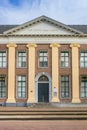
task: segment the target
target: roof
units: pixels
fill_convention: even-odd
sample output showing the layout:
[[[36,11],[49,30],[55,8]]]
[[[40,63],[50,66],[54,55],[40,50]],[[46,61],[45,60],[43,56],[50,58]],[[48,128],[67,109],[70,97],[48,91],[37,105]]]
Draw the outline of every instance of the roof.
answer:
[[[34,23],[41,21],[39,20],[44,21],[52,22],[50,23],[57,25],[55,26],[59,26],[69,30],[76,33],[83,33],[87,34],[87,25],[68,25],[64,24],[52,19],[45,16],[41,16],[35,19],[20,25],[0,25],[0,34],[2,34],[6,32],[7,33],[11,32],[15,30],[20,29],[26,26],[28,26],[32,24],[36,24]]]
[[[3,34],[3,32],[16,27],[19,25],[0,25],[0,34]]]
[[[70,26],[72,28],[73,28],[86,34],[87,34],[87,25],[67,25]]]

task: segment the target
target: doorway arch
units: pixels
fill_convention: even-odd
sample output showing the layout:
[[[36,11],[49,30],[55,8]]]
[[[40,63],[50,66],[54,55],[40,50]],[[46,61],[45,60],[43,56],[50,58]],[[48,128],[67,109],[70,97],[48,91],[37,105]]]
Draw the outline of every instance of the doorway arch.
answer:
[[[38,74],[35,79],[35,92],[36,102],[51,102],[52,94],[52,82],[51,78],[49,74],[44,72],[42,72]]]

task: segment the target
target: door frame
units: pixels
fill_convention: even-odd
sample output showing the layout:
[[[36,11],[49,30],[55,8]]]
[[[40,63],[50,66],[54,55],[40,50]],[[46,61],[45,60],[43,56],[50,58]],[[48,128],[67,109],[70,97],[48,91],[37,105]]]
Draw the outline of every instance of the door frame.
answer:
[[[48,87],[48,97],[49,97],[49,82],[38,82],[38,92],[39,90],[39,84],[48,84],[48,86],[45,87]],[[39,98],[39,92],[38,94],[38,100]],[[49,102],[49,98],[48,98],[48,102]],[[41,87],[42,87],[42,86],[41,85]],[[39,103],[39,100],[38,101]],[[44,104],[44,101],[43,102]]]
[[[35,79],[35,98],[37,103],[38,101],[38,83],[49,83],[49,102],[51,102],[52,96],[52,80],[49,74],[45,72],[42,72],[38,74]],[[42,75],[44,75],[50,80],[48,81],[38,81],[39,79]]]

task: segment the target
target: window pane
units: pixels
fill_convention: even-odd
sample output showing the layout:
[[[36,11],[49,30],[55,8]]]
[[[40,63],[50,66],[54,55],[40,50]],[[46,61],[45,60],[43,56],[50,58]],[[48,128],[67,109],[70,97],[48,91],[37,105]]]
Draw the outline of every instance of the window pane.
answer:
[[[87,56],[87,52],[85,52],[85,56]]]
[[[84,61],[84,58],[82,57],[81,56],[80,61]]]
[[[68,67],[69,65],[69,63],[67,61],[65,64],[65,67]]]
[[[80,65],[82,67],[84,67],[84,63],[81,62]]]
[[[65,55],[66,56],[68,57],[68,52],[66,52]]]
[[[47,61],[47,57],[44,57],[44,61]]]
[[[43,61],[43,57],[40,57],[40,61]]]
[[[85,66],[87,69],[87,62],[85,62]]]
[[[48,54],[46,53],[48,52],[44,53],[44,56],[46,56],[46,58]]]
[[[25,98],[26,97],[26,93],[22,93],[22,97]]]
[[[61,61],[64,61],[64,57],[61,57]]]
[[[6,67],[6,62],[3,62],[3,67]]]
[[[18,87],[18,91],[21,92],[21,87]]]
[[[80,55],[83,56],[86,54],[81,52]]]
[[[21,98],[21,93],[18,93],[18,97]]]
[[[21,82],[18,82],[18,86],[21,86]]]

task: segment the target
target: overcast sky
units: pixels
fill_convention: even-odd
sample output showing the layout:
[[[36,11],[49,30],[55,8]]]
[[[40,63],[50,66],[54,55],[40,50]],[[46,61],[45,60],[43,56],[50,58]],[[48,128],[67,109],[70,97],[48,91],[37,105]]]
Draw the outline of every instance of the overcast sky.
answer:
[[[67,24],[87,24],[87,0],[0,0],[0,24],[21,24],[42,15],[45,15],[54,19],[60,22]]]

